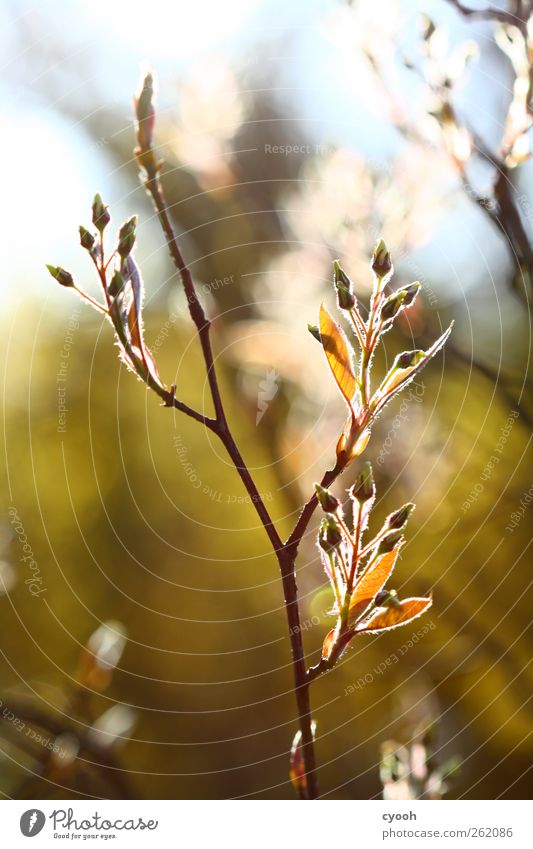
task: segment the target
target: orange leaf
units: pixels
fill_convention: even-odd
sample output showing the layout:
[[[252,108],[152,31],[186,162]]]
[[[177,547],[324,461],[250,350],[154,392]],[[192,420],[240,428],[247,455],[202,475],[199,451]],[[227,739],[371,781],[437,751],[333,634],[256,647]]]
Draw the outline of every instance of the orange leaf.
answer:
[[[322,657],[325,661],[328,659],[334,642],[335,636],[335,628],[330,630],[330,631],[327,635],[324,640],[322,651]]]
[[[354,372],[349,343],[344,332],[332,318],[326,308],[322,305],[320,309],[320,332],[322,343],[328,363],[337,384],[347,404],[352,412],[352,401],[356,393],[357,383]]]
[[[389,578],[394,568],[402,542],[400,541],[392,550],[379,557],[367,571],[363,572],[356,584],[351,598],[349,610],[349,626],[353,625],[366,611]]]
[[[353,414],[348,419],[344,429],[338,441],[336,449],[337,457],[345,466],[356,457],[360,456],[364,451],[369,441],[371,433],[370,429],[361,430]]]
[[[373,633],[387,631],[408,623],[421,615],[428,610],[432,603],[431,597],[416,597],[403,600],[398,607],[382,608],[377,608],[376,612],[367,620],[358,624],[355,629],[356,632]]]

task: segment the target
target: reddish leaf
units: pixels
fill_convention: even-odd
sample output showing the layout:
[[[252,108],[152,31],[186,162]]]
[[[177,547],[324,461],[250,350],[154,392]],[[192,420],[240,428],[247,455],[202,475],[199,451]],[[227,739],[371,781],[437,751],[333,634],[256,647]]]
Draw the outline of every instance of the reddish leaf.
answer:
[[[305,773],[305,768],[301,743],[302,739],[302,735],[299,729],[295,735],[292,743],[290,755],[290,763],[289,776],[293,786],[301,798],[307,798],[307,777]],[[313,721],[311,725],[312,734],[315,735],[316,723]]]
[[[335,639],[335,628],[330,630],[325,639],[323,644],[322,653],[322,657],[325,661],[328,659]]]
[[[349,625],[352,626],[366,611],[389,578],[394,568],[402,542],[400,541],[391,551],[382,555],[364,572],[356,583],[350,602],[349,613]]]
[[[355,628],[356,632],[373,633],[387,631],[408,623],[415,619],[427,611],[432,603],[431,597],[416,597],[403,600],[398,607],[393,607],[387,608],[383,607],[377,608],[375,612],[365,621],[358,624]]]
[[[322,343],[328,363],[337,384],[347,404],[352,412],[352,401],[355,395],[357,387],[357,381],[354,373],[350,347],[344,332],[333,320],[326,308],[322,305],[320,309],[320,334]]]

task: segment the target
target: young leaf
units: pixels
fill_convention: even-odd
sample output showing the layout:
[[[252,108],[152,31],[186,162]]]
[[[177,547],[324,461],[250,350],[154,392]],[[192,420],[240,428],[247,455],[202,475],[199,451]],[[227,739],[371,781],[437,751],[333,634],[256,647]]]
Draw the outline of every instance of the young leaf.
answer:
[[[143,351],[142,330],[142,307],[144,295],[144,287],[140,271],[133,257],[130,255],[125,258],[122,264],[122,274],[126,281],[130,283],[131,287],[132,297],[128,312],[128,325],[132,344],[138,351],[141,356]]]
[[[431,597],[413,597],[401,601],[398,606],[383,608],[378,608],[375,613],[365,621],[359,623],[355,628],[355,633],[376,633],[390,630],[410,622],[424,613],[428,610],[432,603]]]
[[[334,650],[336,656],[335,661],[339,659],[355,635],[354,629],[347,629],[340,633],[340,627],[338,622],[337,626],[328,633],[324,641],[322,651],[322,659],[326,661],[330,659]]]
[[[290,755],[290,762],[289,777],[294,788],[301,798],[307,799],[307,777],[305,773],[305,767],[302,749],[302,732],[298,730],[293,739]],[[311,723],[311,730],[314,739],[316,724],[313,720]]]
[[[413,379],[436,353],[442,348],[450,334],[454,325],[453,321],[446,330],[427,351],[413,352],[419,356],[413,357],[413,364],[403,368],[400,363],[402,357],[408,354],[408,352],[398,355],[393,366],[380,385],[373,398],[371,404],[373,408],[373,418],[392,398],[396,393]]]
[[[337,384],[351,412],[353,413],[352,402],[356,392],[357,386],[351,355],[351,349],[343,330],[333,320],[326,308],[322,305],[320,309],[320,336],[329,366]]]
[[[332,628],[326,636],[323,643],[322,654],[322,658],[326,660],[328,659],[334,642],[336,628]]]
[[[355,586],[351,599],[349,609],[349,626],[355,624],[366,612],[391,575],[395,565],[402,543],[398,542],[393,550],[379,557],[361,576]]]

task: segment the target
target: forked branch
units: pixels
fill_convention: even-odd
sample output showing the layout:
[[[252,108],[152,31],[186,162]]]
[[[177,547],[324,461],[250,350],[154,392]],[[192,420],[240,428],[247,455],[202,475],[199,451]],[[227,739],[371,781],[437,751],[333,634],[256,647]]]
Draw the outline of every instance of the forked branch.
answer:
[[[360,351],[357,356],[343,330],[322,306],[319,327],[309,329],[322,345],[331,372],[348,408],[348,417],[337,444],[337,460],[304,506],[290,536],[283,542],[235,441],[224,410],[210,338],[211,323],[204,310],[174,232],[160,180],[161,165],[153,148],[154,112],[152,75],[147,73],[135,101],[137,146],[135,152],[145,187],[152,200],[174,264],[179,274],[191,317],[199,336],[214,412],[210,417],[176,398],[176,387],[167,388],[161,379],[154,359],[144,340],[142,314],[144,295],[143,278],[132,254],[136,239],[136,218],[132,218],[120,228],[117,245],[108,258],[105,254],[104,233],[110,222],[108,208],[97,194],[91,210],[95,234],[80,226],[80,241],[95,266],[105,302],[99,303],[81,290],[63,267],[47,266],[58,283],[74,290],[112,323],[124,364],[163,400],[163,406],[175,408],[207,427],[220,438],[251,499],[279,563],[290,639],[299,728],[291,749],[290,777],[301,798],[314,799],[319,795],[314,749],[314,724],[311,717],[309,685],[321,673],[332,668],[356,633],[384,631],[410,621],[429,607],[431,598],[399,600],[394,591],[384,591],[403,540],[402,531],[413,505],[407,505],[389,517],[384,527],[370,542],[362,543],[376,492],[368,463],[349,494],[354,507],[353,520],[345,520],[339,500],[326,489],[367,446],[373,423],[390,399],[413,379],[447,339],[451,326],[428,351],[406,351],[397,356],[390,371],[375,389],[371,383],[371,366],[376,347],[399,313],[413,303],[421,286],[417,282],[386,296],[385,289],[393,270],[390,254],[381,240],[376,247],[372,261],[374,284],[367,321],[359,312],[351,281],[338,263],[334,263],[334,281],[339,307],[352,329]],[[319,535],[319,546],[324,566],[332,587],[337,624],[326,637],[320,662],[306,670],[299,609],[295,562],[300,544],[319,502],[326,514]]]

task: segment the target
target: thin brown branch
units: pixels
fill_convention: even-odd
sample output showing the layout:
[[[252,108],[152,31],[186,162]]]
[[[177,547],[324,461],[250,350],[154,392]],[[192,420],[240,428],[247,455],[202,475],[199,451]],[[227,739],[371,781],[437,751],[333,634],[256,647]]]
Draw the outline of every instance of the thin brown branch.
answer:
[[[480,20],[496,20],[500,22],[510,24],[516,26],[520,26],[523,22],[521,18],[511,12],[491,6],[488,6],[482,9],[474,9],[466,5],[459,0],[447,0],[448,3],[464,16]]]
[[[226,421],[216,375],[214,361],[210,339],[210,329],[211,323],[207,317],[197,295],[192,276],[185,262],[180,249],[169,217],[165,200],[158,176],[148,177],[145,182],[145,186],[152,199],[157,211],[158,218],[166,238],[168,248],[172,259],[180,275],[186,297],[189,310],[192,319],[197,328],[204,357],[211,394],[215,410],[215,416],[219,423]]]
[[[311,719],[310,698],[301,630],[297,587],[295,571],[295,558],[283,543],[238,447],[228,424],[220,392],[210,338],[211,323],[207,317],[198,298],[192,276],[181,252],[169,215],[159,177],[159,166],[154,166],[153,155],[150,145],[138,157],[147,174],[145,186],[154,203],[170,254],[182,282],[191,318],[197,329],[201,345],[215,412],[215,419],[207,418],[195,413],[193,417],[200,421],[219,437],[226,449],[249,495],[278,559],[282,581],[291,648],[295,692],[300,730],[302,734],[302,753],[305,767],[308,798],[315,799],[319,794]],[[171,392],[167,400],[172,402],[167,404],[183,410],[183,405]],[[191,416],[191,411],[182,410]]]

